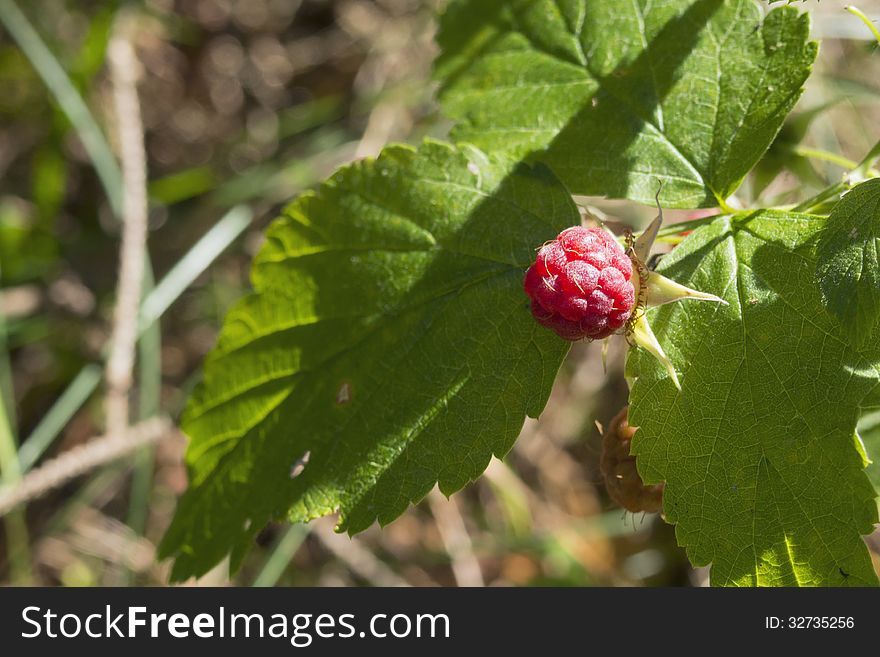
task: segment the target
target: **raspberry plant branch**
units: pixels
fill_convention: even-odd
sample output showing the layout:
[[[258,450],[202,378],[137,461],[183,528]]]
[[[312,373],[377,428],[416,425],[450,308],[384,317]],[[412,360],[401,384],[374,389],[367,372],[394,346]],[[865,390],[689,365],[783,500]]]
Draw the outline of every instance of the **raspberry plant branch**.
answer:
[[[230,554],[230,568],[237,569],[260,527],[273,518],[302,522],[338,512],[338,530],[356,534],[376,521],[386,525],[438,485],[444,495],[460,489],[510,449],[526,418],[541,413],[570,341],[628,335],[629,428],[617,442],[630,444],[639,478],[655,493],[662,486],[662,511],[694,566],[711,565],[715,585],[877,585],[863,537],[877,520],[876,493],[865,474],[866,454],[854,437],[859,416],[880,404],[880,300],[876,293],[880,265],[875,256],[880,190],[855,174],[871,174],[872,154],[839,182],[790,210],[739,207],[736,191],[773,142],[802,92],[817,52],[807,14],[789,6],[764,11],[752,0],[669,0],[663,3],[526,0],[452,0],[440,25],[440,105],[455,123],[451,145],[429,140],[416,149],[395,145],[337,172],[317,189],[294,200],[270,229],[252,270],[253,291],[230,312],[183,419],[191,484],[160,547],[160,556],[174,558],[173,579],[200,576]],[[597,195],[648,204],[660,182],[662,207],[720,207],[720,214],[662,228],[660,215],[626,251],[604,228],[583,228],[573,196]],[[659,238],[676,244],[655,271],[646,267],[651,246]]]
[[[271,229],[251,276],[256,290],[232,310],[198,388],[185,411],[182,426],[191,439],[188,458],[191,484],[159,549],[162,555],[176,557],[173,577],[183,578],[204,573],[231,550],[234,567],[265,520],[285,514],[302,522],[341,509],[341,526],[354,534],[377,520],[388,522],[440,482],[441,492],[452,493],[480,475],[493,454],[506,454],[518,434],[524,416],[540,412],[567,347],[523,313],[522,274],[534,257],[534,247],[580,220],[576,205],[546,167],[521,165],[506,158],[492,158],[470,146],[457,147],[428,140],[418,150],[400,146],[386,148],[380,157],[343,168],[314,192],[297,199]],[[502,222],[509,227],[508,237],[489,240]],[[301,471],[294,467],[308,451],[311,458]],[[221,515],[205,508],[218,503],[227,508]],[[299,426],[309,430],[288,432],[284,427]],[[364,433],[364,423],[377,429]]]

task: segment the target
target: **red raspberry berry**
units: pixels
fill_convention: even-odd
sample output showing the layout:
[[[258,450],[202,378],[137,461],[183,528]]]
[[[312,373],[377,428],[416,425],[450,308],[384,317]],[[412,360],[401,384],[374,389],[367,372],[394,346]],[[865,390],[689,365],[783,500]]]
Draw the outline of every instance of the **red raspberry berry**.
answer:
[[[572,341],[583,339],[601,339],[621,330],[630,318],[635,304],[636,294],[631,282],[632,264],[619,243],[607,232],[598,228],[571,227],[561,232],[554,241],[548,243],[539,250],[535,262],[526,273],[523,288],[532,301],[531,312],[540,324],[553,330],[562,338]]]

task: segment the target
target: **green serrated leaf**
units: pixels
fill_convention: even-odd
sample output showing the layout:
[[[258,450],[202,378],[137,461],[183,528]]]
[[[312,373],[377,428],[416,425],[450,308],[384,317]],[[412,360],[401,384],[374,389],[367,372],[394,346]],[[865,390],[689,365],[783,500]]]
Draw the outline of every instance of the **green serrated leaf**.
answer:
[[[825,306],[840,322],[845,333],[857,348],[864,347],[880,324],[880,179],[873,179],[856,186],[837,203],[831,213],[819,244],[816,272]]]
[[[340,511],[340,529],[355,533],[375,522],[389,523],[438,483],[447,495],[481,475],[492,456],[509,451],[526,417],[540,414],[568,345],[533,321],[521,286],[524,271],[534,259],[534,248],[580,218],[568,193],[545,167],[516,166],[489,158],[477,149],[428,142],[417,151],[405,146],[389,147],[377,161],[361,161],[339,171],[313,194],[302,196],[272,225],[252,270],[255,292],[230,311],[217,345],[205,363],[205,380],[189,403],[182,426],[191,439],[187,456],[191,483],[163,542],[161,554],[176,557],[173,578],[202,574],[232,550],[234,568],[265,521],[285,514],[297,522]]]
[[[865,461],[853,438],[861,409],[880,405],[880,340],[859,354],[850,348],[836,321],[824,312],[814,277],[816,243],[825,220],[802,214],[763,211],[719,219],[693,233],[661,263],[664,274],[684,284],[722,296],[730,306],[672,304],[648,313],[654,329],[681,376],[682,392],[678,393],[659,365],[643,353],[633,352],[626,367],[632,378],[630,421],[639,428],[632,445],[646,483],[666,482],[663,510],[694,565],[711,565],[714,585],[876,585],[877,580],[861,534],[869,534],[878,518],[873,489],[864,472]]]
[[[444,17],[438,39],[443,52],[436,69],[442,84],[441,100],[447,113],[459,122],[453,134],[493,152],[507,150],[521,156],[528,154],[547,163],[573,192],[631,199],[652,204],[660,180],[664,181],[660,202],[670,207],[716,206],[731,194],[768,147],[800,95],[816,54],[816,44],[808,41],[809,17],[792,8],[776,8],[765,17],[754,0],[627,0],[619,3],[579,0],[455,0]]]

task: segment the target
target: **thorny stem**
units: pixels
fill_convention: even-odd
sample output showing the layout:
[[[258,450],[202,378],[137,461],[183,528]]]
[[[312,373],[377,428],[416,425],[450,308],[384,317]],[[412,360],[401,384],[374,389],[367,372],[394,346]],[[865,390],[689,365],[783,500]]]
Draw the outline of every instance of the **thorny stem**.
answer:
[[[113,86],[123,173],[123,221],[117,296],[110,346],[110,354],[106,368],[107,390],[106,408],[108,433],[122,433],[129,424],[128,396],[132,381],[135,345],[137,340],[137,319],[144,273],[147,226],[146,159],[140,108],[137,92],[138,63],[133,46],[124,29],[120,30],[111,42],[108,52]]]
[[[108,434],[94,438],[79,446],[66,451],[56,458],[47,462],[29,473],[14,486],[5,486],[0,489],[0,516],[5,515],[17,507],[41,496],[74,478],[115,460],[129,455],[140,448],[153,443],[173,433],[173,426],[167,418],[156,417],[131,427],[118,434]]]

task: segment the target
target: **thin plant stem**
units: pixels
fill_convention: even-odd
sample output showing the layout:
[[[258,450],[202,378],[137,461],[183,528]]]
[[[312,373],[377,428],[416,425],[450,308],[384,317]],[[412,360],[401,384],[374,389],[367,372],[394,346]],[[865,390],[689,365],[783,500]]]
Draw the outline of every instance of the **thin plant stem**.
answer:
[[[159,331],[147,330],[139,342],[139,402],[137,416],[141,422],[159,414],[162,379],[161,372],[161,341]],[[127,517],[127,524],[139,535],[143,535],[146,525],[154,468],[154,445],[147,445],[135,455],[135,466],[131,486],[131,495]]]
[[[813,209],[837,195],[841,194],[847,189],[847,185],[843,182],[838,182],[825,189],[794,207],[791,211],[808,213]]]
[[[17,455],[17,443],[14,417],[12,413],[14,402],[11,378],[8,371],[8,353],[6,347],[6,337],[5,318],[0,314],[0,358],[4,373],[0,398],[0,481],[5,486],[16,486],[21,480],[21,471]],[[30,540],[24,510],[19,510],[4,519],[11,579],[15,584],[26,585],[32,583],[32,575],[30,559]]]
[[[30,584],[32,580],[30,560],[29,537],[24,510],[17,510],[4,518],[11,579],[15,584],[22,585]],[[17,486],[21,480],[21,474],[17,460],[15,434],[10,424],[6,408],[6,403],[0,400],[0,470],[4,487],[10,487]]]
[[[657,235],[657,239],[659,239],[679,234],[686,231],[692,230],[701,226],[710,224],[720,217],[730,214],[735,214],[736,210],[729,212],[723,212],[715,215],[679,222],[661,227]]]
[[[853,169],[857,167],[857,163],[843,156],[827,151],[798,145],[793,150],[794,153],[803,157],[829,162],[837,165],[845,169]]]
[[[863,159],[853,171],[853,178],[860,179],[867,177],[878,177],[880,174],[875,170],[871,168],[875,162],[880,156],[880,141],[878,141],[870,150]]]
[[[174,427],[167,418],[156,417],[126,429],[123,433],[98,436],[75,448],[71,449],[27,474],[14,486],[5,486],[0,489],[0,515],[5,515],[17,507],[37,498],[75,478],[116,460],[130,455],[145,445],[153,443],[171,434]]]
[[[105,377],[107,382],[106,417],[108,433],[122,434],[129,423],[129,393],[132,383],[137,337],[137,319],[143,282],[147,229],[146,159],[137,83],[139,65],[131,42],[124,28],[119,28],[108,49],[123,168],[122,238],[116,302]]]
[[[872,22],[870,18],[859,9],[856,7],[851,5],[844,8],[849,12],[856,16],[870,29],[879,45],[880,43],[880,29]]]
[[[289,526],[278,541],[274,549],[260,572],[252,584],[255,587],[270,587],[275,586],[287,567],[310,532],[310,526],[299,524]]]
[[[21,472],[26,473],[34,466],[67,424],[70,419],[84,404],[101,382],[103,374],[101,367],[96,364],[85,365],[18,449],[18,456]]]

